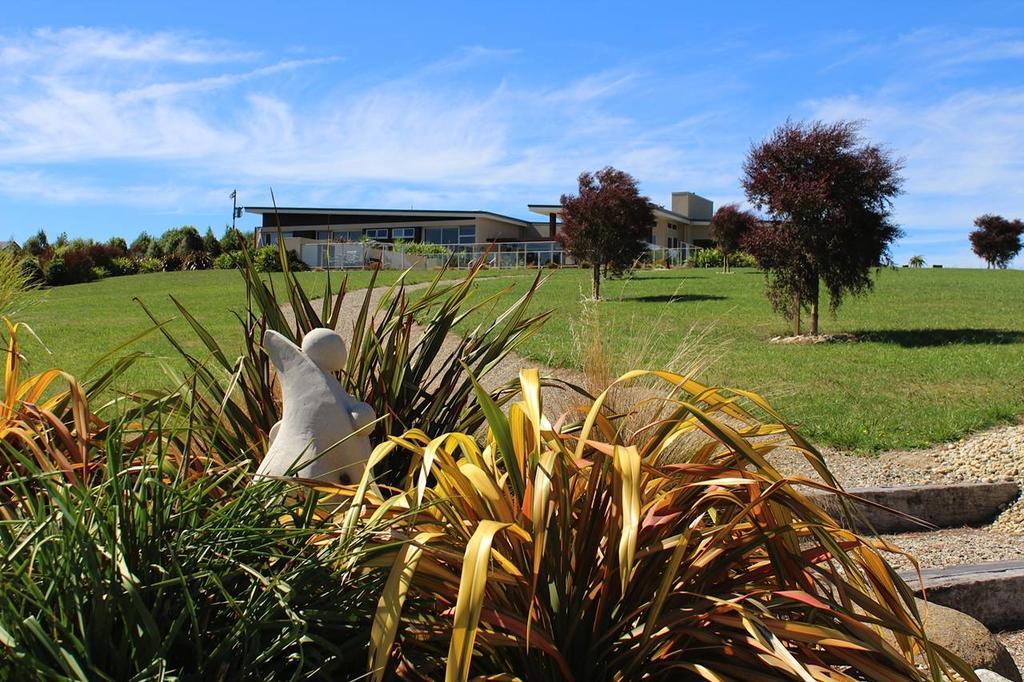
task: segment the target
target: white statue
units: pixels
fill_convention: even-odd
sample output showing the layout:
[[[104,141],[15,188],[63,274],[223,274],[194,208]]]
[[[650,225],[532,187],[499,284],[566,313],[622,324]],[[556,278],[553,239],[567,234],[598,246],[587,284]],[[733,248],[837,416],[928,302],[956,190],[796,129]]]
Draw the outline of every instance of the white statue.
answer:
[[[376,418],[372,407],[349,396],[333,374],[344,367],[347,355],[344,339],[334,330],[318,328],[305,335],[301,349],[279,333],[268,329],[263,342],[280,381],[284,416],[271,429],[268,451],[256,474],[280,476],[288,474],[331,483],[359,483],[370,454],[369,429],[353,436],[354,432],[367,426]]]

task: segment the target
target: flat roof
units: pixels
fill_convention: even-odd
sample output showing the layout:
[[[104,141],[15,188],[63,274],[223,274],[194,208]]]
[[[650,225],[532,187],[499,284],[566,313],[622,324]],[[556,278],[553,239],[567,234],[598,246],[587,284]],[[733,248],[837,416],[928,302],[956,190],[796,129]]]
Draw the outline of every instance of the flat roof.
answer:
[[[371,216],[392,216],[406,218],[450,216],[454,219],[479,217],[484,216],[522,226],[531,225],[529,221],[489,211],[477,210],[424,210],[341,208],[280,207],[248,207],[242,207],[246,212],[260,215],[273,214],[347,215],[352,216],[364,215]]]
[[[654,205],[653,210],[656,215],[678,221],[684,222],[690,224],[709,224],[711,221],[694,219],[657,205]],[[562,212],[562,208],[561,204],[529,204],[528,209],[532,212],[544,215],[552,213],[558,214]]]

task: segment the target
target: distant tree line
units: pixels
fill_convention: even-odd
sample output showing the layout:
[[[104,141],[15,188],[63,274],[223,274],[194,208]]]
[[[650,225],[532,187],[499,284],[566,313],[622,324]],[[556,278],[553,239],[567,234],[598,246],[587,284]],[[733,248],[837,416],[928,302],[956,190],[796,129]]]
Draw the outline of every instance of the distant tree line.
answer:
[[[129,244],[122,237],[114,237],[105,242],[79,238],[69,239],[64,232],[51,243],[44,229],[29,237],[17,250],[21,271],[31,282],[39,285],[56,286],[87,282],[108,277],[167,271],[229,269],[237,267],[242,260],[243,249],[249,252],[255,266],[262,271],[280,271],[282,267],[278,247],[269,245],[254,250],[252,234],[227,227],[219,240],[210,227],[203,235],[192,225],[170,228],[158,237],[143,232]],[[288,253],[289,265],[298,270],[306,267],[293,251]]]

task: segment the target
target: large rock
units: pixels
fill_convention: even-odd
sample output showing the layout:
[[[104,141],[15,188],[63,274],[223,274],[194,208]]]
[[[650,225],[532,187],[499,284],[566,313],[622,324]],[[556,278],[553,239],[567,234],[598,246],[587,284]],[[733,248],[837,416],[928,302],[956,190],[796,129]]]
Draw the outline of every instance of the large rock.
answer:
[[[848,489],[848,493],[887,508],[883,509],[846,499],[855,512],[853,518],[847,518],[835,493],[814,493],[815,499],[844,525],[860,532],[896,533],[922,531],[931,528],[957,528],[965,526],[979,526],[990,522],[1004,509],[1017,499],[1021,492],[1016,482],[980,483],[953,483]]]
[[[974,671],[978,675],[980,682],[1009,682],[1008,678],[986,669],[979,669]]]
[[[924,569],[921,573],[929,602],[946,606],[968,614],[993,631],[1017,630],[1024,627],[1024,601],[1019,596],[1024,593],[1024,561],[1020,560],[984,562],[978,564]],[[903,571],[900,575],[917,593],[922,593],[921,585],[915,571]]]
[[[1000,641],[980,622],[972,617],[950,608],[917,600],[925,620],[926,633],[931,641],[949,650],[961,658],[973,669],[986,669],[997,673],[1014,682],[1022,682],[1022,677],[1010,654]]]

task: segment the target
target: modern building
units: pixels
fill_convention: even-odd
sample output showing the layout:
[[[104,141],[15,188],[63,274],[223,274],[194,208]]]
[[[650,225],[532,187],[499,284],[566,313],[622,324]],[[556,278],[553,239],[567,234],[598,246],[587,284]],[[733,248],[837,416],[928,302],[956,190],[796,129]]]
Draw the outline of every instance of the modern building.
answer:
[[[701,247],[713,245],[709,234],[710,221],[713,214],[713,202],[692,192],[673,192],[670,210],[658,205],[654,207],[656,221],[647,242],[658,249],[676,249],[686,244]],[[531,212],[548,216],[551,224],[555,224],[562,211],[561,204],[530,204],[528,207]]]
[[[313,267],[320,267],[329,263],[334,267],[352,266],[365,257],[365,251],[343,246],[369,242],[386,246],[402,242],[445,245],[450,251],[476,255],[487,249],[498,254],[517,254],[514,258],[515,264],[544,265],[549,262],[566,263],[556,238],[562,224],[559,219],[562,210],[559,204],[529,204],[528,210],[546,217],[545,221],[531,221],[483,210],[413,210],[282,207],[244,207],[247,213],[261,215],[262,223],[257,229],[259,244],[275,244],[280,236],[288,249],[295,250],[304,261]],[[655,207],[656,224],[647,240],[654,249],[677,249],[687,246],[705,246],[708,242],[708,230],[713,208],[711,201],[690,192],[677,192],[672,194],[672,208]]]

